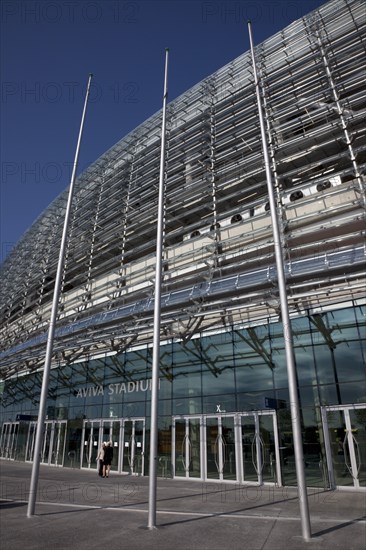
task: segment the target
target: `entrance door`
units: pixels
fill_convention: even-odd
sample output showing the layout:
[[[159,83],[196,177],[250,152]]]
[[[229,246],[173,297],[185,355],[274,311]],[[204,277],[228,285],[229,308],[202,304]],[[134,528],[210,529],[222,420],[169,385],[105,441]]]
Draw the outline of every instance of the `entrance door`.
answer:
[[[241,470],[241,477],[243,481],[253,482],[261,485],[265,482],[275,482],[280,486],[282,485],[277,425],[277,420],[275,411],[253,411],[249,413],[240,413],[239,430],[240,434],[241,458],[240,464]]]
[[[206,479],[229,480],[236,480],[237,476],[236,460],[234,416],[219,415],[221,416],[209,416],[205,417],[205,435],[206,443],[205,447],[206,453]]]
[[[56,466],[63,466],[67,426],[67,421],[46,421],[44,425],[44,433],[41,451],[41,463]],[[29,424],[26,447],[25,460],[32,462],[33,460],[37,426],[37,422],[32,421]]]
[[[135,418],[133,419],[123,419],[122,424],[123,428],[122,445],[123,453],[122,451],[121,470],[123,473],[127,473],[131,475],[144,475],[145,429],[145,418]]]
[[[4,423],[2,428],[1,441],[1,457],[13,460],[15,459],[15,455],[19,426],[19,422],[14,422],[10,423]]]
[[[29,423],[29,427],[28,431],[26,449],[26,455],[25,460],[31,462],[33,461],[34,450],[35,440],[36,430],[37,426],[37,422],[33,421]]]
[[[234,415],[205,416],[206,452],[206,479],[229,480],[259,484],[268,483],[277,483],[282,486],[276,414],[275,411],[253,411],[246,413],[238,413]]]
[[[173,417],[172,444],[172,460],[175,477],[182,477],[196,479],[256,483],[254,484],[274,483],[282,486],[276,413],[272,410],[254,411],[246,413],[235,413],[229,414]]]
[[[202,454],[201,450],[202,432],[201,426],[202,422],[201,417],[173,417],[173,423],[172,438],[173,444],[172,452],[173,458],[172,458],[174,473],[175,477],[196,478],[202,478],[202,470],[201,466],[202,462],[201,456]]]
[[[354,404],[352,405],[322,407],[322,415],[330,487],[335,488],[339,487],[361,489],[366,489],[366,404]]]
[[[67,421],[53,421],[52,424],[52,433],[50,451],[49,460],[49,464],[57,466],[63,466],[66,437]]]
[[[127,473],[131,475],[144,475],[145,430],[145,418],[132,418],[128,419],[103,419],[84,421],[82,440],[83,444],[81,463],[81,468],[97,468],[96,458],[99,450],[103,442],[111,441],[113,448],[113,457],[111,469],[117,472]]]
[[[44,436],[41,455],[41,462],[44,464],[59,466],[63,465],[65,443],[66,435],[67,421],[46,421],[44,426]]]
[[[121,420],[102,420],[102,432],[101,441],[106,442],[110,441],[113,449],[113,457],[111,467],[111,471],[118,471],[119,460],[120,442],[120,436]]]
[[[96,458],[98,453],[99,448],[102,442],[100,434],[101,420],[93,420],[89,421],[84,421],[83,432],[82,438],[83,446],[81,454],[81,467],[90,469],[91,468],[97,468]]]

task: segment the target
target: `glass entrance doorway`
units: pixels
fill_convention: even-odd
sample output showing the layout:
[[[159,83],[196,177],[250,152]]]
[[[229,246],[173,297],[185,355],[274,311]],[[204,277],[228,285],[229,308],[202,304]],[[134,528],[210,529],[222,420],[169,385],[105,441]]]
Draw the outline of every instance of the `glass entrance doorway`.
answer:
[[[122,431],[122,448],[123,450],[121,464],[121,472],[127,473],[131,475],[143,475],[144,470],[145,420],[144,418],[136,419],[124,419],[122,422],[123,433]]]
[[[173,417],[172,442],[172,458],[174,477],[196,478],[204,480],[233,481],[259,484],[268,483],[276,483],[282,486],[276,412],[267,410],[244,413],[195,416]]]
[[[234,416],[221,416],[208,416],[204,418],[204,432],[206,443],[205,448],[206,452],[205,461],[207,479],[228,480],[236,480],[237,476],[237,471],[235,453],[235,435]]]
[[[2,427],[1,440],[0,446],[1,450],[0,456],[7,459],[14,460],[16,454],[17,442],[19,427],[19,422],[10,422],[8,423],[4,423]]]
[[[41,451],[41,463],[50,465],[63,466],[67,426],[67,421],[46,421],[44,425],[44,433]],[[37,422],[32,421],[29,425],[26,447],[26,452],[25,457],[26,461],[33,461],[35,441],[36,436]]]
[[[202,478],[202,472],[201,468],[202,464],[201,454],[202,426],[202,421],[201,417],[173,417],[173,428],[172,432],[173,446],[172,454],[173,470],[176,477],[197,478]]]
[[[277,423],[277,419],[275,411],[255,411],[248,413],[241,413],[239,427],[241,443],[241,455],[240,466],[242,469],[241,477],[244,482],[253,482],[261,485],[266,482],[282,485],[280,462],[279,445]]]
[[[144,475],[145,445],[145,418],[131,418],[127,419],[100,419],[84,421],[82,438],[83,444],[81,459],[81,468],[97,468],[96,457],[103,442],[111,441],[113,449],[113,458],[111,468],[112,471],[134,475]]]
[[[102,424],[102,420],[98,420],[84,421],[82,437],[81,468],[97,468],[97,458],[98,452],[103,440],[101,435],[103,435],[101,426]]]
[[[324,429],[324,437],[326,452],[330,488],[343,488],[366,489],[366,404],[354,404],[350,405],[322,407],[322,417]]]
[[[67,421],[47,421],[45,424],[45,432],[42,453],[41,458],[41,462],[46,464],[58,466],[63,466],[67,424]]]

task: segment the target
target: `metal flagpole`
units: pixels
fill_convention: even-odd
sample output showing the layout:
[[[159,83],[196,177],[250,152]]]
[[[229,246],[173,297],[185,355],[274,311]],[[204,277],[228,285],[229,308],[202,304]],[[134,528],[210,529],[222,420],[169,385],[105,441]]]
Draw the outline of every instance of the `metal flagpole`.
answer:
[[[157,224],[156,263],[154,313],[153,355],[152,372],[151,414],[150,445],[149,487],[148,528],[152,529],[156,527],[156,511],[157,471],[158,403],[159,370],[160,354],[160,331],[161,299],[162,261],[162,250],[164,207],[164,182],[165,160],[166,107],[167,101],[168,48],[165,51],[165,70],[162,121],[161,138],[160,172],[159,179],[158,219]]]
[[[306,487],[301,428],[299,398],[298,400],[295,362],[293,346],[293,338],[289,315],[283,256],[282,251],[276,203],[272,179],[262,107],[260,90],[256,67],[252,36],[251,23],[248,21],[248,27],[258,109],[268,191],[274,243],[280,301],[286,356],[291,412],[291,416],[294,444],[295,461],[302,527],[303,539],[311,539],[311,533],[307,492]]]
[[[90,88],[91,80],[93,75],[89,74],[85,99],[73,167],[69,189],[68,199],[66,209],[62,236],[55,282],[51,314],[47,342],[39,409],[34,451],[27,515],[29,517],[34,515],[39,473],[41,448],[43,437],[44,425],[48,388],[49,376],[53,347],[56,318],[57,318],[58,306],[64,262],[64,257],[73,193],[83,128]]]

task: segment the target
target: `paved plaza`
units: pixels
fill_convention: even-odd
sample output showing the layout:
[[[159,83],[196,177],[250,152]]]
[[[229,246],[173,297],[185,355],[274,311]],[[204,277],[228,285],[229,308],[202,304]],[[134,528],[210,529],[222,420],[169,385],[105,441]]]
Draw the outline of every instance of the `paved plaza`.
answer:
[[[308,489],[311,519],[312,540],[303,541],[297,492],[296,488],[259,487],[185,481],[158,478],[157,487],[157,529],[147,529],[149,477],[136,477],[113,475],[108,479],[99,478],[95,471],[91,471],[41,466],[35,515],[28,519],[27,508],[31,471],[31,464],[1,460],[1,530],[2,550],[58,550],[76,547],[80,550],[89,550],[101,548],[135,550],[244,550],[295,550],[305,548],[315,550],[364,550],[366,541],[365,493],[345,491],[325,491],[321,489]]]

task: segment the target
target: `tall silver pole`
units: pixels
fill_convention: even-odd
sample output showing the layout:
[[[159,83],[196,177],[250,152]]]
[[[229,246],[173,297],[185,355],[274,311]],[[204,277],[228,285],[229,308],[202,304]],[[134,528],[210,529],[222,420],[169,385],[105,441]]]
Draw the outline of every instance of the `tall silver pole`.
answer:
[[[252,36],[251,23],[248,21],[248,26],[252,60],[262,141],[271,217],[272,224],[279,293],[286,355],[292,425],[294,444],[295,461],[301,517],[303,538],[307,540],[311,538],[311,534],[308,501],[305,476],[300,415],[300,408],[297,390],[296,372],[293,345],[293,338],[289,315],[287,294],[282,250],[277,212],[277,207],[272,179],[267,143],[261,100],[260,90],[256,67]]]
[[[89,74],[87,88],[77,144],[70,184],[61,242],[56,276],[54,290],[51,314],[47,342],[40,401],[35,443],[28,505],[27,516],[30,517],[34,515],[39,473],[44,426],[50,369],[53,347],[55,327],[58,309],[58,305],[60,293],[65,251],[74,186],[84,122],[90,89],[91,80],[93,75]]]
[[[156,527],[156,509],[157,475],[158,411],[159,366],[160,358],[161,293],[162,271],[163,233],[164,207],[164,183],[165,161],[166,106],[167,102],[168,49],[165,49],[165,70],[162,121],[161,138],[160,172],[159,179],[158,219],[157,226],[156,261],[155,283],[154,316],[153,351],[152,376],[151,411],[150,446],[149,485],[148,528],[152,529]]]

